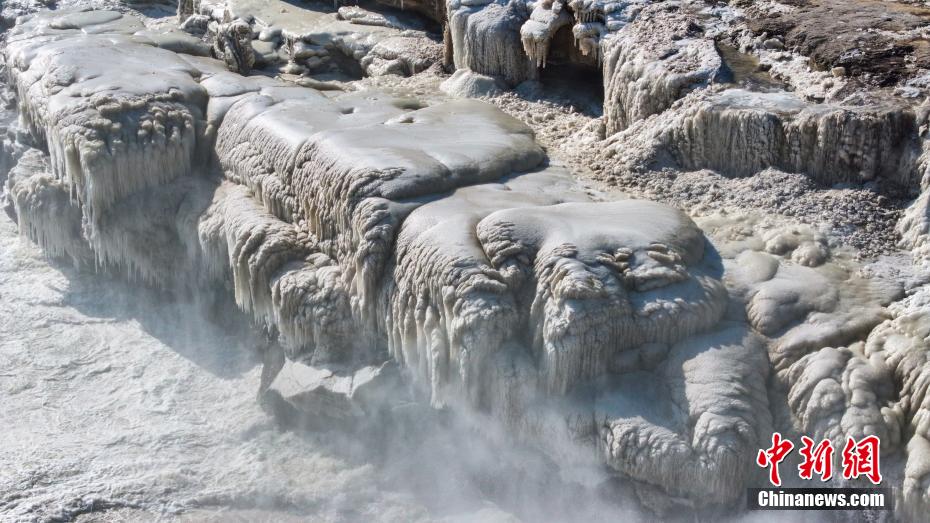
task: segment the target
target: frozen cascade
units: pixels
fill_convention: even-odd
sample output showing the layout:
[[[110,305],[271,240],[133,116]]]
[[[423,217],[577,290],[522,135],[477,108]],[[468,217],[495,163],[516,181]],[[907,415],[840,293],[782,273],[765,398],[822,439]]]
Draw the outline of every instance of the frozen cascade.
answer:
[[[885,180],[910,190],[919,187],[919,162],[921,145],[916,138],[914,113],[908,109],[876,104],[853,105],[833,104],[810,104],[789,93],[765,93],[736,89],[715,89],[692,94],[673,110],[667,111],[648,121],[643,121],[611,138],[616,151],[639,150],[633,162],[654,163],[669,162],[687,169],[710,168],[730,176],[748,176],[769,167],[804,173],[823,185],[850,182],[860,183],[875,180]]]
[[[550,163],[528,127],[490,105],[473,100],[430,102],[374,90],[325,93],[262,76],[242,77],[217,60],[175,52],[168,38],[135,38],[141,24],[117,12],[64,10],[25,17],[10,33],[4,57],[24,125],[38,149],[18,150],[3,193],[22,231],[50,253],[159,286],[221,288],[283,347],[292,367],[308,364],[345,370],[379,368],[392,359],[419,383],[435,406],[466,404],[504,420],[517,434],[562,457],[560,441],[586,442],[612,470],[642,486],[704,506],[731,503],[752,480],[746,465],[773,430],[773,412],[786,407],[794,429],[823,438],[880,433],[888,451],[906,453],[905,495],[924,504],[927,442],[923,351],[927,341],[925,290],[890,308],[901,292],[867,280],[815,230],[758,228],[725,218],[696,222],[679,210],[644,200],[594,201],[564,168]],[[572,25],[578,46],[604,60],[606,114],[614,154],[740,175],[768,166],[801,170],[822,181],[884,179],[912,185],[920,145],[909,141],[916,118],[907,110],[863,104],[812,104],[791,95],[709,87],[721,64],[710,37],[680,13],[641,2],[621,6],[588,2],[565,3],[538,4],[532,14],[521,4],[469,0],[448,4],[456,66],[474,69],[472,81],[496,88],[492,74],[515,83],[532,77],[555,28]],[[915,243],[927,232],[920,199],[908,212]],[[729,241],[754,245],[733,255]],[[396,60],[385,44],[384,62]]]
[[[610,354],[643,342],[675,340],[714,325],[722,313],[725,292],[711,266],[705,266],[703,235],[684,215],[654,204],[597,204],[548,199],[539,213],[509,216],[508,208],[526,205],[516,191],[479,213],[472,229],[462,233],[479,241],[458,263],[478,264],[485,276],[463,280],[457,304],[448,302],[448,282],[424,296],[419,278],[459,279],[459,275],[442,275],[445,261],[434,267],[394,256],[394,243],[409,214],[448,190],[491,182],[538,167],[545,157],[525,126],[485,104],[466,100],[425,107],[410,98],[347,94],[332,98],[262,78],[239,78],[209,62],[120,39],[127,22],[57,13],[37,15],[19,27],[9,62],[25,113],[39,116],[58,106],[45,81],[31,80],[32,60],[48,60],[94,71],[93,81],[113,86],[108,100],[134,95],[156,99],[166,91],[177,108],[164,114],[184,120],[187,137],[153,164],[187,155],[184,163],[168,174],[121,168],[156,154],[158,147],[110,148],[108,163],[85,153],[97,146],[77,140],[71,148],[72,163],[52,163],[52,172],[76,191],[86,235],[100,266],[122,267],[150,282],[163,281],[180,263],[217,281],[228,271],[238,306],[277,331],[293,356],[324,362],[374,358],[378,354],[358,355],[359,347],[390,339],[386,350],[424,372],[439,404],[446,381],[474,391],[492,348],[500,343],[534,347],[545,389],[558,394],[601,372]],[[121,54],[176,72],[153,82],[125,86],[125,69],[87,64],[83,49],[65,44],[76,37],[107,54],[115,41]],[[62,129],[34,116],[28,122],[36,138],[57,144],[102,118],[78,98],[74,126]],[[654,224],[641,232],[618,225],[591,231],[589,240],[553,226],[608,213],[618,221]],[[120,129],[142,129],[149,119],[160,121],[161,107],[141,102],[118,111]],[[61,29],[57,40],[45,46],[43,36],[64,18],[91,26],[112,24],[89,37],[74,29]],[[219,185],[197,173],[201,157],[215,156],[229,181]],[[447,247],[434,238],[410,232],[404,253]],[[497,299],[503,320],[486,322],[480,307]],[[571,326],[577,321],[587,332],[598,333],[597,324],[612,323],[608,332],[580,338]],[[544,170],[524,183],[531,187],[560,178]],[[389,268],[407,263],[421,265],[397,276],[396,284]],[[517,333],[528,322],[541,326],[529,340]],[[109,188],[117,173],[129,173],[134,181]],[[424,343],[442,334],[448,339],[439,347]],[[431,303],[431,315],[405,309],[417,302],[416,311]],[[61,80],[66,90],[81,81],[73,76]]]
[[[46,156],[42,152],[35,149],[27,149],[9,173],[3,190],[17,219],[20,230],[30,238],[51,256],[71,259],[76,265],[89,263],[93,258],[89,246],[84,240],[81,233],[81,215],[79,207],[72,202],[67,186],[51,175]]]
[[[30,132],[49,147],[52,174],[69,183],[74,197],[82,204],[92,237],[95,232],[96,218],[118,199],[140,190],[165,184],[190,172],[196,163],[197,125],[202,120],[207,98],[206,93],[197,81],[198,71],[175,53],[151,46],[134,44],[125,34],[138,29],[138,23],[121,18],[101,23],[83,11],[56,17],[38,13],[10,31],[6,51],[8,74],[18,96],[20,112]],[[79,46],[70,37],[86,18],[103,33],[80,35]],[[123,74],[115,76],[111,68],[114,63],[124,64]],[[138,77],[150,78],[147,82],[137,82]]]
[[[518,2],[491,2],[486,5],[473,5],[475,2],[463,3],[454,0],[448,4],[449,14],[449,26],[453,52],[453,60],[456,68],[467,68],[481,74],[502,78],[509,84],[514,85],[536,76],[536,67],[524,51],[520,33],[521,27],[530,15],[525,5]]]

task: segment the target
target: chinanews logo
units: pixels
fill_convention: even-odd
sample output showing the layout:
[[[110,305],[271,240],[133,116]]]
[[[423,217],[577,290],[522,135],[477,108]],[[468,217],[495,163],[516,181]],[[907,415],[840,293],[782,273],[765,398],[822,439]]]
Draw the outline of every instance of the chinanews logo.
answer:
[[[767,469],[769,481],[774,488],[748,488],[747,498],[748,508],[758,510],[892,510],[891,490],[878,488],[782,488],[782,471],[780,467],[796,448],[796,444],[776,432],[772,435],[771,446],[758,451],[756,462],[757,466]],[[839,474],[845,481],[866,480],[877,487],[882,481],[880,458],[880,439],[873,435],[857,439],[848,437],[838,454],[831,440],[825,439],[817,442],[806,436],[802,436],[798,453],[801,459],[797,468],[798,478],[809,481],[819,479],[820,484],[834,479],[836,461],[839,461]]]

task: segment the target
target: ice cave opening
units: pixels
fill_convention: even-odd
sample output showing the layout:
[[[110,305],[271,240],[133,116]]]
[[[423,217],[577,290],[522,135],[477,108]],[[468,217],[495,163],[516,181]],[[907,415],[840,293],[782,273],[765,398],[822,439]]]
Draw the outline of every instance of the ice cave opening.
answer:
[[[584,112],[599,116],[600,112],[597,108],[603,107],[604,85],[602,69],[597,53],[584,54],[577,45],[570,25],[565,25],[556,31],[550,43],[545,65],[539,69],[539,80],[545,92],[578,102],[578,107]]]

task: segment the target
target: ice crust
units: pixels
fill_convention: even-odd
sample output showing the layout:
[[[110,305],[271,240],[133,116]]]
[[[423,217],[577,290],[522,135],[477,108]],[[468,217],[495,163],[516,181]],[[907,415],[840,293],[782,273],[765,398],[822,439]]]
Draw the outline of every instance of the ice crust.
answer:
[[[448,4],[449,13],[448,17],[449,31],[452,47],[453,62],[456,68],[467,68],[484,75],[499,77],[509,84],[514,85],[536,76],[536,67],[524,52],[520,32],[521,27],[530,14],[527,7],[519,2],[458,2],[454,0]]]
[[[141,25],[132,18],[112,12],[56,11],[24,17],[8,36],[5,58],[9,82],[17,94],[22,126],[38,147],[19,152],[3,191],[21,230],[51,254],[167,288],[224,288],[289,357],[284,372],[264,384],[291,405],[325,417],[358,417],[354,380],[393,359],[437,407],[467,405],[500,418],[520,436],[564,458],[565,442],[585,441],[615,473],[699,507],[730,504],[752,482],[753,455],[782,422],[797,432],[839,441],[850,435],[880,434],[887,454],[903,453],[905,500],[914,507],[930,500],[925,387],[929,321],[926,287],[903,289],[867,279],[813,228],[768,228],[726,217],[694,221],[680,210],[638,199],[596,203],[565,169],[551,163],[527,126],[482,101],[458,100],[433,103],[379,91],[326,93],[261,76],[242,77],[174,37],[140,37]],[[896,164],[881,155],[911,132],[913,114],[836,105],[815,106],[788,95],[723,89],[689,92],[713,77],[720,61],[706,39],[673,12],[645,6],[571,2],[575,24],[603,23],[613,34],[597,40],[608,81],[606,121],[619,132],[612,141],[617,154],[647,150],[650,161],[668,161],[692,168],[712,167],[739,176],[769,165],[800,169],[825,181],[882,178],[910,184],[919,153]],[[514,84],[536,74],[537,46],[544,46],[554,26],[548,3],[532,18],[519,3],[448,4],[455,63],[486,84],[496,75]],[[636,43],[653,34],[650,23],[681,29],[672,54]],[[926,201],[909,209],[906,242],[926,242]],[[337,370],[339,377],[320,377],[307,365]],[[574,34],[582,41],[593,34],[586,25]],[[306,387],[286,380],[310,374]]]
[[[423,21],[412,15],[387,15],[352,4],[339,7],[340,2],[333,3],[334,13],[323,10],[297,8],[283,0],[236,0],[217,2],[204,0],[198,9],[211,33],[217,33],[226,23],[245,24],[253,30],[243,38],[242,55],[247,55],[250,48],[255,50],[255,66],[279,65],[281,73],[298,75],[326,72],[336,63],[355,63],[359,71],[371,76],[399,75],[406,76],[418,73],[443,61],[443,47],[435,36],[425,30]],[[393,2],[385,0],[384,4],[429,16],[439,23],[443,23],[445,8],[441,2]],[[439,16],[435,16],[434,9],[439,9]],[[247,46],[245,40],[251,40],[251,46]]]
[[[809,104],[791,94],[754,92],[741,89],[698,92],[682,102],[679,110],[670,110],[649,121],[644,121],[612,138],[618,152],[639,147],[646,162],[669,162],[689,170],[709,168],[730,176],[748,176],[770,167],[792,172],[800,172],[825,185],[847,182],[861,183],[880,179],[913,190],[918,187],[923,166],[921,160],[921,144],[917,138],[915,114],[907,108],[882,105]]]
[[[603,40],[600,46],[603,50],[604,112],[607,131],[611,134],[621,131],[636,122],[665,111],[691,90],[707,85],[719,74],[723,64],[713,42],[694,21],[694,13],[667,10],[660,4],[643,9],[632,22]]]
[[[767,168],[803,173],[825,186],[841,183],[890,182],[916,197],[927,169],[925,138],[926,107],[864,88],[850,96],[841,79],[800,68],[805,59],[786,52],[780,40],[770,42],[739,33],[740,8],[709,9],[705,2],[657,1],[606,2],[602,1],[477,2],[448,0],[450,36],[455,68],[497,78],[512,86],[538,77],[539,68],[544,68],[558,29],[571,26],[574,47],[566,52],[575,62],[598,65],[603,77],[603,119],[606,133],[614,145],[607,155],[621,155],[620,169],[627,170],[672,167],[685,170],[711,169],[727,176],[751,176]],[[786,85],[794,83],[794,92],[772,85],[733,85],[736,73],[718,48],[727,32],[742,52],[752,53]],[[907,245],[923,244],[925,219],[920,212],[927,206],[917,201],[908,218],[899,227]],[[800,85],[791,78],[806,78]]]

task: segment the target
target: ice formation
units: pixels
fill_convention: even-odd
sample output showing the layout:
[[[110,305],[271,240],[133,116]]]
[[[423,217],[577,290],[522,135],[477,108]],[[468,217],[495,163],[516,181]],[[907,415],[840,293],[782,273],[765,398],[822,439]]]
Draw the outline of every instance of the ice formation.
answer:
[[[480,380],[494,346],[521,345],[539,361],[542,388],[562,394],[580,381],[598,376],[612,354],[645,342],[672,342],[713,325],[723,312],[724,292],[701,233],[682,213],[644,202],[567,203],[559,196],[539,197],[540,190],[564,177],[545,170],[513,179],[501,187],[482,185],[537,168],[545,157],[526,127],[483,103],[462,100],[424,108],[415,100],[367,94],[328,98],[311,89],[292,87],[270,80],[235,77],[210,64],[121,39],[125,23],[118,15],[57,14],[37,15],[20,26],[10,44],[9,63],[30,131],[49,145],[55,187],[67,187],[76,202],[58,198],[70,210],[81,212],[85,235],[100,265],[125,268],[155,282],[180,263],[201,264],[203,273],[220,280],[228,269],[238,306],[277,331],[290,353],[318,364],[370,360],[377,344],[424,377],[439,404],[457,396],[444,388],[462,389],[479,405]],[[209,204],[202,195],[211,191],[197,174],[213,155],[229,181],[217,185]],[[88,64],[86,53],[91,49],[98,57],[117,50],[148,68],[128,75],[119,58]],[[85,91],[84,72],[109,90],[56,103],[56,96]],[[151,83],[134,81],[156,66],[167,72]],[[158,234],[167,235],[168,244],[147,253],[134,237],[158,246]],[[113,24],[113,32],[84,35],[80,28]],[[600,230],[580,226],[595,217],[612,216]],[[494,198],[469,197],[469,191],[490,191]],[[510,211],[528,205],[540,206],[539,212]],[[436,237],[437,220],[446,223],[446,233]],[[155,212],[152,206],[169,205],[174,213]],[[524,338],[522,331],[536,323],[537,333]],[[120,225],[115,216],[135,218]],[[51,44],[43,36],[57,30]]]
[[[227,23],[213,25],[214,54],[222,59],[230,70],[245,75],[250,72],[255,63],[254,51],[252,47],[252,29],[248,24],[242,21],[235,21]]]
[[[538,67],[545,67],[547,56],[549,52],[549,42],[560,28],[571,24],[572,18],[565,5],[560,2],[545,0],[538,3],[533,9],[528,20],[520,29],[523,47],[529,59]]]
[[[527,7],[518,2],[463,1],[454,0],[448,4],[449,11],[448,24],[454,64],[456,68],[468,68],[480,74],[498,77],[513,85],[535,76],[536,68],[524,52],[520,32],[520,28],[528,15]]]
[[[675,102],[696,87],[707,85],[720,71],[722,62],[715,49],[713,40],[706,36],[701,26],[696,24],[694,13],[669,10],[660,4],[644,9],[633,22],[603,41],[604,109],[607,131],[612,134],[652,115],[664,112]]]
[[[656,119],[645,121],[613,138],[618,151],[633,148],[630,143],[644,144],[650,161],[670,161],[686,170],[708,168],[733,176],[748,176],[771,166],[790,172],[802,172],[819,182],[827,185],[844,182],[864,182],[880,179],[906,187],[916,187],[919,181],[921,145],[916,136],[916,121],[913,112],[904,107],[889,107],[885,104],[846,105],[836,104],[809,104],[791,94],[755,92],[739,89],[695,93],[684,110],[665,112]]]
[[[270,338],[260,392],[279,409],[301,411],[321,425],[353,426],[404,394],[397,381],[412,381],[434,407],[469,408],[490,414],[556,459],[566,459],[567,441],[596,453],[612,472],[633,482],[645,503],[660,510],[666,500],[683,499],[696,508],[731,505],[753,483],[752,458],[775,429],[842,442],[847,436],[880,435],[885,455],[901,457],[905,504],[911,511],[930,504],[925,354],[930,343],[927,283],[919,277],[869,277],[882,263],[865,266],[813,225],[780,225],[725,213],[694,218],[679,209],[646,200],[594,198],[540,145],[527,125],[475,97],[491,97],[540,74],[561,31],[570,31],[571,58],[603,71],[604,103],[595,156],[631,172],[708,169],[734,179],[772,168],[804,174],[819,184],[886,182],[914,199],[898,224],[903,246],[925,265],[930,259],[930,209],[924,137],[926,115],[912,103],[864,91],[823,100],[825,85],[806,91],[741,84],[719,47],[721,17],[700,2],[503,1],[383,2],[445,22],[445,46],[400,18],[354,7],[290,17],[280,2],[182,2],[176,10],[185,32],[146,27],[136,18],[113,11],[59,10],[24,16],[5,36],[4,63],[20,117],[3,146],[4,203],[21,230],[51,255],[169,289],[226,291]],[[457,69],[441,86],[454,100],[312,77],[352,63],[367,76],[437,74],[444,59]],[[780,38],[746,44],[775,68],[795,68]],[[247,73],[260,66],[284,78]]]
[[[54,254],[85,255],[88,249],[97,264],[154,282],[228,282],[239,306],[276,333],[291,358],[319,365],[365,365],[392,357],[425,382],[435,404],[468,403],[519,419],[527,408],[507,393],[507,375],[496,371],[502,358],[530,362],[526,377],[542,393],[561,395],[603,374],[613,357],[644,344],[670,344],[716,325],[727,302],[719,262],[700,230],[683,213],[649,202],[592,203],[559,168],[543,168],[544,154],[524,125],[482,102],[461,101],[425,106],[413,99],[368,92],[331,96],[261,77],[243,78],[208,60],[181,55],[125,38],[133,23],[115,14],[49,13],[25,19],[8,43],[8,63],[26,125],[35,139],[49,144],[49,174],[18,174],[40,159],[27,152],[13,171],[11,196],[21,226]],[[225,181],[205,175],[214,157]],[[156,79],[140,83],[155,67],[164,72]],[[112,60],[88,62],[90,52]],[[41,213],[61,211],[57,223]]]
[[[440,85],[440,89],[451,97],[472,98],[479,98],[483,96],[490,96],[502,93],[504,87],[501,82],[492,77],[475,73],[468,69],[459,69]]]
[[[930,303],[926,285],[921,290],[894,306],[892,310],[893,318],[885,321],[870,334],[865,344],[865,356],[884,365],[893,376],[899,390],[898,397],[888,403],[889,417],[898,422],[905,454],[903,489],[903,505],[910,518],[919,519],[919,513],[930,501],[930,492],[927,488],[930,471],[927,466],[927,460],[930,450],[927,420],[928,410],[926,391],[926,381],[930,375],[927,365],[927,346],[930,340]]]
[[[24,152],[7,176],[4,189],[12,215],[16,216],[21,233],[27,236],[52,256],[71,259],[75,264],[87,263],[92,260],[91,252],[81,233],[81,215],[80,208],[72,202],[67,185],[51,175],[47,159],[43,153],[35,149],[30,149]]]
[[[622,374],[623,380],[597,400],[595,415],[600,428],[599,446],[611,466],[646,484],[659,488],[672,495],[699,500],[701,504],[725,503],[749,481],[751,473],[746,466],[758,448],[758,442],[772,433],[772,423],[765,386],[768,370],[764,345],[758,336],[738,325],[729,325],[710,335],[695,337],[670,347],[655,348],[647,346],[640,357],[662,361],[653,367]]]

